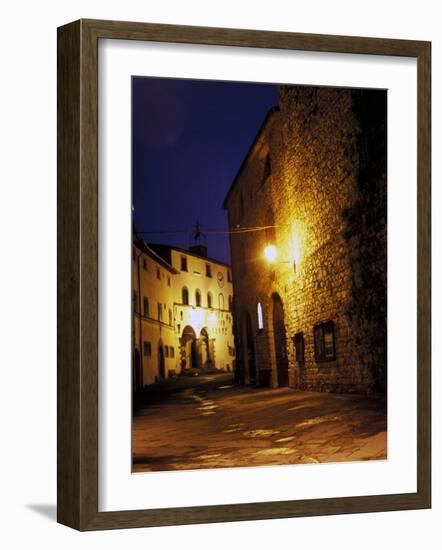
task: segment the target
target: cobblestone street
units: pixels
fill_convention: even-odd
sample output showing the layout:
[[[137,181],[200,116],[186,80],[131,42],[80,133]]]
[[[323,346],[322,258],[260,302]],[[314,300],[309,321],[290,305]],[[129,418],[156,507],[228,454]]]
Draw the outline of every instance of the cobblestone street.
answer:
[[[133,467],[135,472],[227,467],[387,459],[386,408],[385,400],[377,397],[296,391],[288,388],[275,389],[235,386],[231,374],[215,374],[196,377],[180,377],[151,389],[146,395],[146,402],[138,411],[134,418],[133,433]]]

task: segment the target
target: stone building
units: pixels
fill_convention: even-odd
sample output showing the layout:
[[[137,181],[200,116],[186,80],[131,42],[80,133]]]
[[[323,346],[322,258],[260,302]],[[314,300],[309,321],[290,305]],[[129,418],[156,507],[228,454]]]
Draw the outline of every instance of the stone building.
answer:
[[[367,393],[386,390],[386,325],[387,183],[386,162],[386,91],[341,89],[321,87],[280,86],[278,106],[269,111],[222,205],[228,212],[230,230],[237,348],[237,363],[241,378],[246,383],[276,386],[284,385],[309,390]]]
[[[167,378],[176,371],[176,349],[177,345],[173,320],[173,300],[172,277],[176,274],[176,270],[159,256],[140,239],[136,239],[133,243],[132,270],[133,298],[133,361],[134,373],[133,377],[134,389],[138,390],[145,386]]]
[[[230,266],[207,257],[207,248],[199,244],[186,251],[180,248],[146,243],[136,236],[133,243],[133,318],[134,386],[135,390],[179,374],[190,369],[216,369],[230,371],[234,368],[235,351],[233,333],[232,300],[232,287]]]

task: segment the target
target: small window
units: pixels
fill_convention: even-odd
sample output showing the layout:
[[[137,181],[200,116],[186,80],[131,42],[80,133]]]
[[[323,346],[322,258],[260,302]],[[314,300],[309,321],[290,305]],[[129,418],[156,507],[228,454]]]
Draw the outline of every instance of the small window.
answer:
[[[224,302],[224,296],[221,292],[219,295],[219,309],[224,310],[225,305]]]
[[[171,280],[169,275],[167,278],[167,282],[168,286],[171,286]]]
[[[206,276],[208,277],[212,277],[211,265],[210,264],[206,264]]]
[[[143,257],[142,264],[143,270],[147,270],[147,259]]]
[[[186,256],[182,256],[181,259],[181,270],[184,271],[188,271],[187,257]]]
[[[271,174],[271,161],[270,156],[271,155],[267,154],[265,161],[263,173],[263,175],[262,183],[263,185]]]
[[[160,281],[161,277],[161,273],[159,268],[157,268],[156,273],[157,279],[159,279]]]
[[[170,357],[173,358],[175,357],[174,347],[170,346],[169,349],[170,353]]]
[[[138,296],[138,292],[134,290],[133,293],[133,309],[134,313],[139,313],[139,307]]]
[[[166,345],[164,349],[165,351],[165,357],[169,357],[169,346]]]
[[[232,282],[232,277],[230,269],[228,270],[227,271],[227,278],[228,282]]]
[[[160,321],[161,322],[163,318],[162,312],[163,312],[162,304],[158,303],[157,312],[158,310],[158,321]]]
[[[149,317],[149,301],[147,297],[143,297],[143,313],[144,317]]]
[[[212,294],[209,292],[208,291],[207,298],[207,306],[208,308],[212,308]]]
[[[314,337],[315,359],[318,362],[334,361],[336,358],[334,324],[331,320],[327,322],[314,326]]]
[[[168,311],[169,323],[169,325],[172,326],[172,311],[170,308]]]
[[[195,293],[195,302],[197,307],[201,307],[201,292],[197,289]]]
[[[182,302],[184,305],[188,305],[189,303],[189,293],[187,288],[185,287],[183,287],[182,292]]]
[[[229,311],[232,311],[233,309],[233,299],[231,295],[229,295],[228,298]]]
[[[143,344],[143,348],[144,356],[151,356],[151,343],[146,341],[144,341]]]
[[[294,341],[296,357],[296,361],[299,363],[304,363],[305,359],[305,353],[304,334],[301,332],[299,332],[294,335],[293,341]]]
[[[262,306],[260,302],[258,302],[257,307],[257,314],[258,326],[258,330],[263,330],[263,319]]]

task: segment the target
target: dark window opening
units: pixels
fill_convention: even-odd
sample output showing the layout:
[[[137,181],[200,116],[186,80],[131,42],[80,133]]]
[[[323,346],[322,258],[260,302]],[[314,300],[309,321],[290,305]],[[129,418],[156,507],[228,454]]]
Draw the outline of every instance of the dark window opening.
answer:
[[[162,313],[163,311],[162,304],[158,303],[158,321],[160,321],[161,322],[163,317]]]
[[[181,258],[181,270],[184,271],[188,271],[187,257],[183,256]]]
[[[143,258],[142,265],[143,269],[146,270],[147,270],[147,259],[145,258]]]
[[[210,292],[207,295],[207,306],[208,308],[212,308],[212,296]]]
[[[188,305],[189,303],[189,295],[188,290],[185,286],[182,290],[182,302],[184,305]]]
[[[146,341],[143,344],[143,350],[144,356],[151,356],[151,343]]]
[[[271,174],[271,161],[270,156],[268,153],[265,160],[263,175],[262,183],[263,185]]]
[[[143,297],[143,313],[144,317],[149,317],[149,301],[147,297]]]
[[[334,322],[330,321],[314,326],[314,337],[315,359],[317,362],[336,361],[335,337],[334,330]]]
[[[301,332],[299,332],[294,335],[294,341],[296,357],[296,361],[299,363],[304,363],[305,359],[305,351],[304,334]]]
[[[212,277],[211,265],[210,264],[206,264],[206,276],[208,277]]]

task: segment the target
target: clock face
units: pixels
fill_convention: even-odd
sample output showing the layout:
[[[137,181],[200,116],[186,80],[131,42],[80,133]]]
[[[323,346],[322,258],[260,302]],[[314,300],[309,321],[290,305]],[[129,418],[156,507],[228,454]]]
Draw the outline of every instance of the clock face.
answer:
[[[223,287],[224,283],[224,275],[220,272],[217,273],[217,278],[219,286],[222,287]]]

